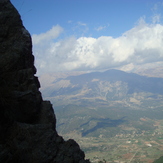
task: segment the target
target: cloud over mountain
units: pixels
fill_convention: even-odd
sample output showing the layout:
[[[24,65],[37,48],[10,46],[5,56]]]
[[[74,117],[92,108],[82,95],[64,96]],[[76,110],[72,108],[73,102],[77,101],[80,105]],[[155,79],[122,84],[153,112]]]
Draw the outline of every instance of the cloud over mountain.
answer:
[[[59,25],[55,26],[50,30],[45,33],[38,35],[34,35],[32,36],[34,48],[34,54],[36,58],[36,66],[39,71],[39,73],[43,72],[60,71],[83,70],[94,70],[112,68],[123,66],[128,65],[126,64],[140,65],[153,62],[163,61],[163,25],[159,24],[158,25],[159,17],[155,15],[153,19],[153,24],[147,24],[144,18],[140,19],[136,26],[122,34],[120,37],[114,38],[110,36],[102,36],[98,38],[88,37],[81,37],[77,38],[73,37],[74,36],[65,39],[54,41],[63,31],[62,27],[58,26]]]

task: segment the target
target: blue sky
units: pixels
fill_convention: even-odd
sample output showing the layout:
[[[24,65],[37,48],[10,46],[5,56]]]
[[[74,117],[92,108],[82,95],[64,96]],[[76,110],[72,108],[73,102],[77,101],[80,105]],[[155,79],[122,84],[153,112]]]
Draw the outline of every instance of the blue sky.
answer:
[[[122,67],[127,70],[131,70],[135,68],[139,65],[160,65],[163,60],[163,48],[162,50],[163,30],[163,1],[155,0],[10,0],[17,9],[22,17],[23,23],[32,36],[33,42],[33,53],[36,59],[35,63],[39,73],[46,72],[60,71],[93,70],[98,70],[110,68],[118,68]]]
[[[162,11],[160,9],[154,10],[154,6],[160,1],[154,0],[11,0],[20,13],[24,24],[31,34],[39,34],[47,31],[53,26],[58,24],[64,28],[65,32],[64,31],[65,36],[74,35],[78,37],[83,36],[87,36],[98,37],[102,35],[110,35],[114,37],[119,36],[126,31],[132,28],[139,19],[141,17],[145,15],[148,22],[150,22],[152,18],[153,14],[158,14]]]

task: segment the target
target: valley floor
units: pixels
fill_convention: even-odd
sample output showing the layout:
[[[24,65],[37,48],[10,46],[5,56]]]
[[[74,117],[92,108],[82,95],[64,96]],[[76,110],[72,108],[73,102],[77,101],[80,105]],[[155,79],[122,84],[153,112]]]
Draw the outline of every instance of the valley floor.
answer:
[[[86,158],[91,160],[90,161],[93,163],[97,163],[100,161],[107,163],[151,163],[156,159],[163,155],[163,136],[162,138],[163,130],[163,120],[157,120],[155,124],[157,125],[157,129],[153,132],[149,131],[143,131],[140,133],[133,132],[132,134],[121,134],[114,136],[116,137],[104,138],[101,134],[98,138],[96,137],[83,137],[75,132],[68,134],[64,135],[65,139],[72,138],[76,140],[84,151],[86,155]]]

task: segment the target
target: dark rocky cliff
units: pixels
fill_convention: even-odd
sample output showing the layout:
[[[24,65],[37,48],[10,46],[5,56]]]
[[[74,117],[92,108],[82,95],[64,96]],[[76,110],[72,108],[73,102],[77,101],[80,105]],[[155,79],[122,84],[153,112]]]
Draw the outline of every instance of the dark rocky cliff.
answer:
[[[76,142],[73,140],[64,141],[62,137],[57,134],[56,127],[56,118],[51,103],[48,101],[43,101],[42,96],[39,90],[40,85],[37,77],[34,76],[36,69],[34,66],[34,57],[32,54],[32,48],[31,37],[30,35],[23,25],[19,14],[9,0],[0,0],[0,162],[7,163],[17,162],[18,163],[83,163],[90,162],[84,159],[84,153]]]

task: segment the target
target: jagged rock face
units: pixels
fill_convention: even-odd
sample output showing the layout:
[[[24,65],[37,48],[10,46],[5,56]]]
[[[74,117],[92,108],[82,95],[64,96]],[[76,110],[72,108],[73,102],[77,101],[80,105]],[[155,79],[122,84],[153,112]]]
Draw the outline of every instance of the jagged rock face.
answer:
[[[5,105],[5,109],[6,107],[8,108],[4,110],[5,114],[10,114],[12,118],[18,121],[23,122],[33,121],[35,118],[35,116],[39,110],[42,99],[40,94],[38,90],[39,86],[40,86],[38,80],[34,75],[36,72],[34,65],[34,57],[32,54],[32,47],[30,34],[28,32],[23,26],[20,17],[19,13],[17,11],[11,4],[8,0],[0,0],[0,23],[2,27],[0,27],[0,65],[1,89],[4,95],[1,101],[1,105]],[[9,115],[6,116],[9,117]]]
[[[30,34],[28,32],[23,26],[20,16],[9,0],[0,0],[0,162],[35,163],[83,163],[90,162],[84,159],[84,152],[80,148],[78,144],[73,140],[64,141],[62,137],[57,134],[56,129],[56,118],[51,103],[48,101],[43,101],[39,89],[40,85],[37,77],[33,76],[36,72],[34,65],[34,57],[32,54],[32,46]]]

